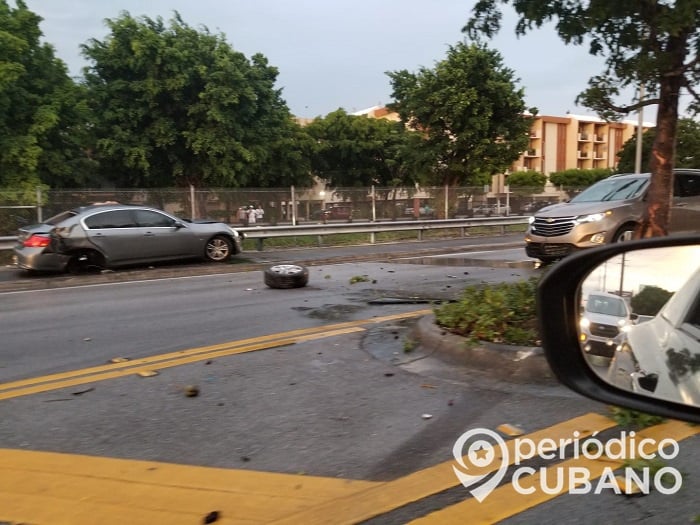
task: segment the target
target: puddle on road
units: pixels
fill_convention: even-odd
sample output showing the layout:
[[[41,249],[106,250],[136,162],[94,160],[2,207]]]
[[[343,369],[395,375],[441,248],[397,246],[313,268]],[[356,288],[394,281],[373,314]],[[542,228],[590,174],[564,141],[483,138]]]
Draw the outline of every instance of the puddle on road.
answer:
[[[538,262],[531,260],[512,261],[508,260],[496,260],[472,258],[460,257],[424,257],[420,258],[405,259],[396,261],[401,263],[408,264],[433,265],[442,266],[453,266],[460,267],[465,266],[491,268],[516,268],[533,269],[538,267]]]

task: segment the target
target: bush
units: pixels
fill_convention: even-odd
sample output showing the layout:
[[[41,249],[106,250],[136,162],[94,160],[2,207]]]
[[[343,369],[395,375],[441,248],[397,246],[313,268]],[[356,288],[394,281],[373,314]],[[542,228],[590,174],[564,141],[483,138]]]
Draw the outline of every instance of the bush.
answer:
[[[535,302],[536,296],[537,278],[532,278],[526,281],[490,285],[477,285],[466,288],[458,302],[441,305],[434,310],[437,324],[453,333],[463,336],[472,342],[481,341],[519,345],[536,346],[540,344]]]
[[[549,179],[551,183],[557,186],[561,186],[566,189],[570,189],[574,188],[579,189],[587,187],[598,181],[610,176],[614,173],[611,169],[603,168],[597,168],[593,169],[571,169],[549,173]]]

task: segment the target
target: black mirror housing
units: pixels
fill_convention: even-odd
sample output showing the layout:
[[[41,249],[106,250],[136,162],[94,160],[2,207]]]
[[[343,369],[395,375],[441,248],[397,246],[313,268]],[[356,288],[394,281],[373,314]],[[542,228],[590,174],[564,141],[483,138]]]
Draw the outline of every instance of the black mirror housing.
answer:
[[[614,256],[636,250],[666,247],[691,246],[700,244],[700,234],[690,236],[666,237],[623,242],[586,250],[569,256],[551,267],[539,283],[537,295],[538,316],[543,349],[549,364],[557,378],[565,385],[575,391],[593,399],[606,403],[666,417],[700,423],[700,406],[688,405],[664,399],[649,397],[609,385],[589,366],[583,354],[579,340],[580,285],[590,272]]]

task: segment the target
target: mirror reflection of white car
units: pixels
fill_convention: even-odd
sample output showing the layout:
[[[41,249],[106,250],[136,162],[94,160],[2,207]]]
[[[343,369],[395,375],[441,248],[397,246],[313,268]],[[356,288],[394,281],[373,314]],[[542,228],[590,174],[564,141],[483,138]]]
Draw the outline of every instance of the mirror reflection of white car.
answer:
[[[580,319],[580,341],[583,350],[594,365],[608,365],[622,339],[622,335],[632,323],[634,317],[626,301],[620,296],[608,292],[597,291],[589,294]]]
[[[625,389],[674,401],[700,406],[700,269],[698,269],[686,283],[675,293],[652,320],[630,327],[626,332],[623,340],[610,365],[607,378],[610,383]]]

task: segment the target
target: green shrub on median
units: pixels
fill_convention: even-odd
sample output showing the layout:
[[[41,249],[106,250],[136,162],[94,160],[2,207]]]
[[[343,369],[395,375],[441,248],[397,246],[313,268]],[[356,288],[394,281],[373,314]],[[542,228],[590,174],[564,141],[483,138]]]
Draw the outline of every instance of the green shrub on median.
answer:
[[[475,285],[466,288],[457,302],[440,305],[434,311],[437,324],[442,327],[473,342],[479,341],[526,346],[536,346],[540,345],[536,308],[536,291],[538,279],[532,278],[526,281],[488,285]]]

